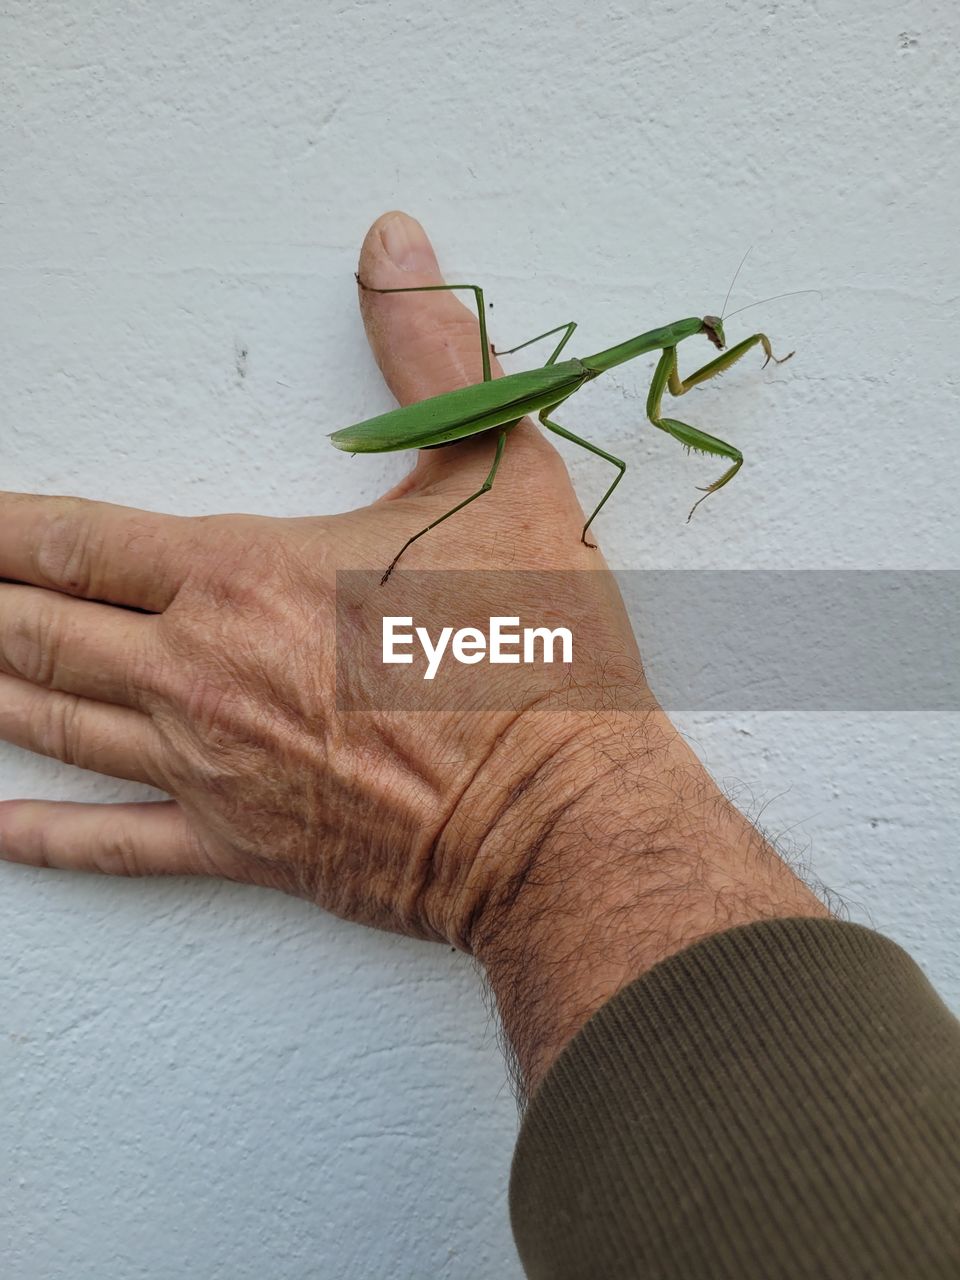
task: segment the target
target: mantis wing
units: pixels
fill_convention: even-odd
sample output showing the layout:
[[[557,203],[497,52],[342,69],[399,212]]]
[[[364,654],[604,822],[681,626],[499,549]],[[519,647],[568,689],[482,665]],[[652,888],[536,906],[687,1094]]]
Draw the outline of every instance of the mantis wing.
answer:
[[[353,453],[399,451],[445,443],[470,436],[515,420],[564,399],[591,376],[578,359],[510,375],[436,396],[416,404],[397,409],[334,432],[329,437],[336,448]]]

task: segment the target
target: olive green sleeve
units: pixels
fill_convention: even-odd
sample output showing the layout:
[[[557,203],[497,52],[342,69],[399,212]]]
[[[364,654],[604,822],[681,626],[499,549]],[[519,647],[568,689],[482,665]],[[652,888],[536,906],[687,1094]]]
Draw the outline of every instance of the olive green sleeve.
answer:
[[[813,918],[763,922],[714,935],[671,957],[625,988],[600,1009],[564,1050],[531,1100],[521,1128],[511,1175],[511,1216],[519,1252],[530,1280],[645,1278],[649,1280],[924,1280],[960,1277],[960,1026],[908,955],[891,941],[858,925]]]

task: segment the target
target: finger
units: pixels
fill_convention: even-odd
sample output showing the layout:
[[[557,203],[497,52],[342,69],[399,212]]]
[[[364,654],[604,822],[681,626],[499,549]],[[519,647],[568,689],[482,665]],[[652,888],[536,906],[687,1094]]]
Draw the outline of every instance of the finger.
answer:
[[[360,306],[369,343],[387,384],[402,406],[483,380],[478,319],[461,298],[472,303],[472,295],[446,292],[382,295],[360,288]],[[379,218],[368,231],[361,250],[358,272],[361,281],[376,288],[405,288],[444,283],[431,243],[418,221],[396,210]],[[498,363],[493,361],[494,377],[502,372]]]
[[[439,292],[384,295],[360,288],[360,303],[367,336],[384,378],[402,406],[483,380],[480,330],[473,297],[469,293]],[[363,283],[379,289],[444,284],[432,246],[422,226],[407,214],[395,211],[384,215],[369,229],[361,250],[358,274]],[[495,443],[492,433],[466,438],[456,446],[419,452],[416,469],[381,499],[394,499],[428,487],[440,491],[480,482],[490,469]],[[528,419],[511,433],[510,455],[515,459],[521,450],[527,452],[529,464],[551,466],[558,455]],[[504,372],[495,357],[491,357],[491,372],[496,378]]]
[[[112,804],[90,804],[36,800],[0,801],[0,859],[32,866],[130,876],[210,874],[202,847],[179,806],[172,801]]]
[[[0,672],[16,676],[40,686],[145,710],[151,701],[148,673],[153,665],[148,659],[153,632],[153,619],[108,605],[73,599],[53,591],[4,583],[0,588]]]
[[[190,520],[80,498],[0,492],[0,577],[50,588],[73,595],[160,613],[169,605],[185,576],[186,550]]]
[[[116,777],[157,786],[162,785],[161,761],[164,748],[158,730],[148,717],[136,711],[37,687],[27,681],[0,674],[0,739],[22,748],[86,769]]]

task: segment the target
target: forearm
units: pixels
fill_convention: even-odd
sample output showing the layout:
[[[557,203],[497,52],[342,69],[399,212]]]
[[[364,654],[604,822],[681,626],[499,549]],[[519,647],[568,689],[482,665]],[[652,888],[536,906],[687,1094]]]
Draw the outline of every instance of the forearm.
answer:
[[[960,1027],[906,954],[876,933],[835,920],[717,788],[659,710],[643,718],[605,718],[539,756],[493,832],[524,850],[510,884],[478,919],[474,946],[492,985],[528,1102],[511,1177],[511,1212],[518,1248],[531,1278],[744,1276],[805,1280],[808,1276],[947,1277],[959,1268]]]
[[[807,918],[770,920],[720,932],[672,955],[607,1002],[568,1045],[536,1092],[524,1117],[511,1177],[511,1215],[518,1246],[530,1280],[658,1277],[662,1280],[842,1277],[884,1280],[945,1280],[960,1273],[960,1028],[912,960],[890,941],[855,924]]]
[[[643,715],[598,715],[572,733],[558,735],[549,754],[538,744],[552,739],[545,715],[541,726],[527,724],[531,765],[488,839],[497,849],[505,842],[523,850],[505,887],[488,901],[470,943],[488,975],[526,1092],[533,1092],[555,1058],[586,1020],[620,988],[694,941],[733,926],[779,917],[828,915],[827,910],[780,859],[758,831],[724,797],[662,711],[654,709]]]

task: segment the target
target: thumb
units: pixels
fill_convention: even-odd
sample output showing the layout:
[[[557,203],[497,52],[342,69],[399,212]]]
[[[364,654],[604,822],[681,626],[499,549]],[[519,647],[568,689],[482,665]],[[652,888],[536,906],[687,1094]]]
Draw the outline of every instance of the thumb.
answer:
[[[450,291],[381,294],[375,289],[406,289],[445,284],[430,241],[420,223],[402,211],[383,214],[366,234],[359,259],[360,305],[368,341],[389,388],[403,406],[483,381],[483,368],[479,325],[475,311],[459,299],[465,295]],[[526,419],[511,430],[507,458],[485,503],[483,520],[494,517],[494,503],[499,507],[496,523],[499,528],[504,510],[512,510],[520,520],[529,520],[534,510],[544,514],[544,537],[550,542],[550,529],[579,530],[584,519],[560,455],[538,428]],[[489,430],[447,447],[420,451],[415,469],[379,500],[385,502],[419,494],[448,495],[435,514],[440,514],[452,495],[466,497],[485,480],[494,457],[496,433]],[[572,543],[574,557],[589,556],[577,538]],[[499,362],[491,356],[491,372],[495,378],[503,375]],[[564,567],[571,558],[564,553]]]
[[[472,295],[442,292],[384,295],[360,288],[360,306],[368,340],[387,384],[402,406],[483,380],[479,327],[475,314],[459,298]],[[432,245],[419,222],[404,213],[395,211],[382,215],[369,229],[361,250],[358,273],[363,284],[380,290],[444,284]],[[493,376],[501,375],[500,365],[493,361]]]

